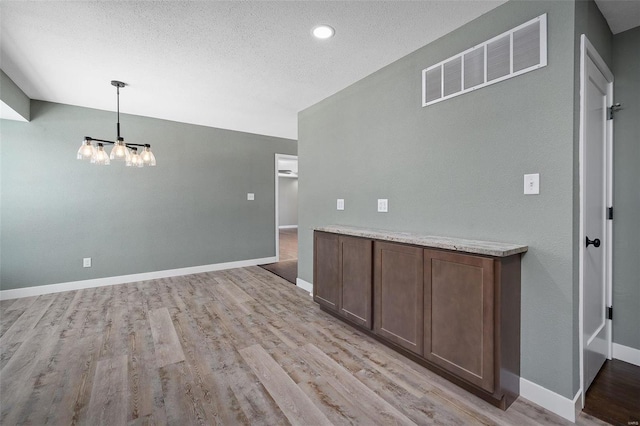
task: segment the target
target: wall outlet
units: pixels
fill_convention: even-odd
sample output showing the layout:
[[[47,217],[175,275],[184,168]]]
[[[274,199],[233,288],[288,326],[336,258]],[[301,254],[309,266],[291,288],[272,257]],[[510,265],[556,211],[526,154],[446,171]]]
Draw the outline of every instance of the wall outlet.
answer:
[[[344,199],[337,199],[337,210],[343,210],[345,209],[344,204]]]
[[[255,194],[253,193],[247,193],[247,200],[251,201],[255,200]]]
[[[377,211],[380,212],[388,212],[388,199],[378,199],[377,202]]]
[[[83,258],[83,266],[84,268],[88,268],[92,266],[92,260],[89,256],[88,258]]]
[[[539,194],[539,174],[524,174],[524,195],[534,195]]]

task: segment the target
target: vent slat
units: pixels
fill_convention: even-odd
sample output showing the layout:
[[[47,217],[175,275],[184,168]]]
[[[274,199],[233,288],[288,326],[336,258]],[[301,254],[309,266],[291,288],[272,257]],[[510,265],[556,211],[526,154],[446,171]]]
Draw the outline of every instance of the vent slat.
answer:
[[[482,47],[475,49],[464,55],[464,89],[472,88],[481,84],[484,83],[484,47]]]
[[[535,23],[514,32],[513,43],[513,68],[515,72],[540,64],[540,32],[539,23]]]
[[[426,72],[426,102],[430,102],[438,99],[442,97],[441,82],[441,66],[433,69]]]
[[[444,96],[448,96],[462,90],[462,61],[461,56],[444,64]]]
[[[508,35],[493,42],[487,44],[487,82],[504,76],[510,73],[510,36]]]

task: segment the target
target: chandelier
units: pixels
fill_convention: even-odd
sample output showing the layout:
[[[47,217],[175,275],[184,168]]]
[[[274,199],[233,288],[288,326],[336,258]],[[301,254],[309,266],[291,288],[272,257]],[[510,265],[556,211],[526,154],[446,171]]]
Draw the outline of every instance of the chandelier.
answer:
[[[82,144],[77,153],[77,159],[82,160],[90,160],[91,164],[102,165],[110,165],[111,160],[124,161],[126,166],[132,167],[155,166],[156,162],[154,154],[152,153],[150,144],[140,144],[126,143],[120,133],[119,110],[119,89],[126,86],[124,82],[114,80],[110,83],[117,88],[117,137],[115,141],[97,139],[86,135]],[[105,152],[104,144],[109,144],[113,146],[109,155]],[[138,147],[142,149],[138,154]]]

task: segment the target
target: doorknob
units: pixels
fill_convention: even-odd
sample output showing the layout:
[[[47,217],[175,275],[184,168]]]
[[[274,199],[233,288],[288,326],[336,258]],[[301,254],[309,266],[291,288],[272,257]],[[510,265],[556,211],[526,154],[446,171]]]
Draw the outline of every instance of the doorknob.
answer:
[[[586,238],[586,247],[589,247],[589,245],[595,245],[593,246],[597,248],[599,247],[601,243],[599,239],[597,238],[593,240],[590,240],[588,236]]]

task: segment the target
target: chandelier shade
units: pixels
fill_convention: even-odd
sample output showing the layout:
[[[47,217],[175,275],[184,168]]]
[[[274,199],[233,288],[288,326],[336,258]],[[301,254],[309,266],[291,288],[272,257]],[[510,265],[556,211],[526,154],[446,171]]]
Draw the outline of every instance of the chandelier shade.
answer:
[[[91,160],[94,155],[96,150],[92,144],[90,140],[85,139],[83,142],[82,146],[78,149],[77,155],[77,159],[82,160]]]
[[[126,166],[132,167],[155,166],[156,162],[154,154],[152,153],[150,144],[138,144],[125,142],[123,137],[120,134],[119,105],[119,89],[126,86],[124,82],[114,80],[110,83],[117,88],[117,136],[115,141],[94,138],[90,136],[85,136],[81,146],[77,152],[77,159],[82,160],[89,160],[91,164],[102,165],[110,165],[111,160],[124,162]],[[114,145],[108,155],[104,148],[104,144]],[[137,147],[143,147],[142,153],[139,155]]]
[[[110,165],[110,160],[109,156],[104,149],[103,143],[98,143],[93,156],[92,157],[90,161],[92,164],[101,165]]]

